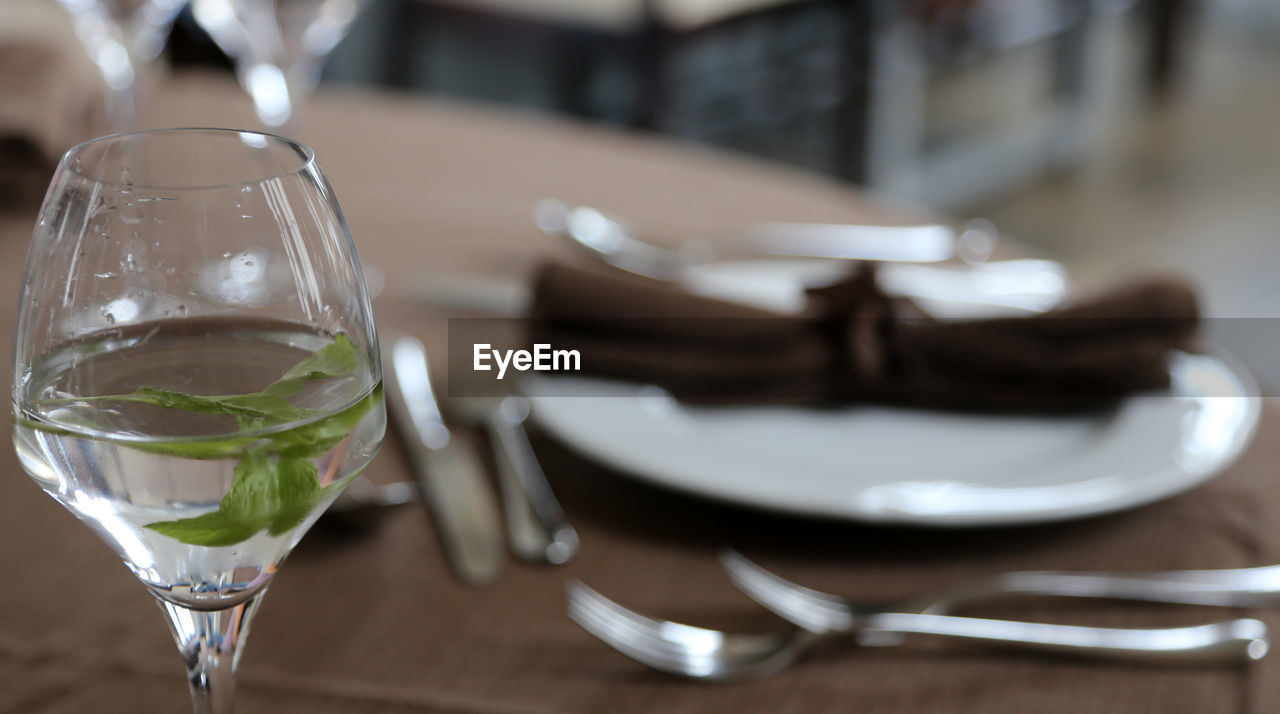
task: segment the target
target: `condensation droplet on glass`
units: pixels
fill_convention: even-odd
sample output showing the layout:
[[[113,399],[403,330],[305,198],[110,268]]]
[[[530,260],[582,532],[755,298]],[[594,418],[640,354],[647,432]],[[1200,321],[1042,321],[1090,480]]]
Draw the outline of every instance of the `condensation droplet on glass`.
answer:
[[[179,304],[176,309],[180,315],[187,315],[188,310],[185,304]]]
[[[114,272],[103,272],[99,273],[95,273],[94,276],[99,279],[113,279],[118,277],[118,274]]]
[[[244,193],[251,193],[253,189],[251,185],[246,185],[241,188],[241,192]]]
[[[176,268],[172,266],[170,266],[165,268],[164,273],[167,275],[172,275],[176,272]]]
[[[104,209],[92,217],[89,228],[90,232],[102,238],[106,238],[112,219],[110,212],[111,209]]]
[[[228,251],[222,254],[222,258],[226,259],[231,257],[231,253]]]

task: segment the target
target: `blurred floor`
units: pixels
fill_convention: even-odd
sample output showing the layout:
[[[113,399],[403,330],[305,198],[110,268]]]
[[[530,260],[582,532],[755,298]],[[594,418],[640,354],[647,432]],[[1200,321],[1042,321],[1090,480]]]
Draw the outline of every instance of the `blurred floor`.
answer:
[[[1087,283],[1115,281],[1136,272],[1167,268],[1192,277],[1201,287],[1209,315],[1228,317],[1280,316],[1280,281],[1273,276],[1280,261],[1280,89],[1280,47],[1275,34],[1254,32],[1241,23],[1206,21],[1191,40],[1179,85],[1165,101],[1151,102],[1143,94],[1134,64],[1113,56],[1107,66],[1125,68],[1111,76],[1100,100],[1096,147],[1077,170],[1033,182],[969,212],[991,218],[1003,231],[1047,250],[1069,263]],[[1108,43],[1115,53],[1132,43]],[[1118,25],[1108,32],[1125,33],[1131,29]]]

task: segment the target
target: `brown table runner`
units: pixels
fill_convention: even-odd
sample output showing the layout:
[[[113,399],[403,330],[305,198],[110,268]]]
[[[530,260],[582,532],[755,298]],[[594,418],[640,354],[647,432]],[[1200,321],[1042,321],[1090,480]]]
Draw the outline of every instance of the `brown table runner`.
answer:
[[[1052,526],[958,532],[877,528],[802,520],[735,509],[664,492],[588,463],[546,438],[537,439],[544,465],[584,541],[579,558],[559,569],[511,564],[496,586],[479,590],[460,587],[449,578],[423,511],[413,504],[366,517],[329,520],[309,534],[272,586],[245,653],[238,704],[241,712],[480,712],[544,714],[630,712],[1110,713],[1270,713],[1280,707],[1280,656],[1249,667],[1160,667],[1044,657],[919,639],[893,649],[834,648],[763,682],[722,685],[685,682],[653,672],[606,648],[564,617],[563,582],[575,576],[630,606],[663,617],[715,627],[763,631],[779,623],[733,590],[715,562],[715,550],[728,544],[806,584],[873,600],[965,577],[1022,568],[1138,570],[1245,566],[1280,561],[1280,491],[1271,484],[1280,453],[1280,415],[1268,408],[1256,444],[1230,472],[1189,494],[1128,513]],[[312,106],[301,138],[313,142],[338,191],[366,261],[384,267],[522,274],[536,254],[559,249],[528,227],[528,208],[541,194],[597,204],[672,233],[708,230],[754,219],[870,220],[886,214],[857,195],[823,182],[757,164],[563,124],[509,118],[434,103],[367,95],[357,104],[330,94]],[[182,668],[159,613],[143,590],[102,543],[23,476],[10,449],[4,450],[8,476],[0,481],[0,712],[180,712],[188,709]],[[1119,626],[1183,625],[1240,614],[1208,609],[1037,601],[985,610],[991,614]],[[247,103],[226,83],[190,79],[164,93],[155,123],[247,124]],[[13,295],[33,216],[0,216],[0,291]],[[385,299],[378,307],[382,324],[411,329],[439,347],[444,320],[417,308]],[[396,442],[390,440],[370,471],[379,480],[405,474]],[[13,305],[0,322],[0,349],[7,349]]]

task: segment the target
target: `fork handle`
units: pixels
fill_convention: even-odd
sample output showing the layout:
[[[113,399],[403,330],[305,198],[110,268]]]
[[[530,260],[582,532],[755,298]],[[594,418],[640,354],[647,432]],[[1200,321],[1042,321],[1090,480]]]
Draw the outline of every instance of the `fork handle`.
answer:
[[[956,585],[928,596],[928,599],[895,605],[893,609],[945,614],[961,605],[1007,595],[1036,595],[1093,598],[1106,598],[1169,603],[1237,607],[1273,606],[1280,603],[1280,569],[1275,566],[1236,569],[1171,571],[1132,575],[1105,573],[1072,573],[1045,571],[1012,572]]]
[[[1261,621],[1246,618],[1188,627],[1133,629],[1050,624],[914,613],[877,613],[859,621],[868,630],[906,634],[924,634],[1007,645],[1034,650],[1136,661],[1152,661],[1198,663],[1223,663],[1255,661],[1266,655],[1269,648],[1267,628]]]

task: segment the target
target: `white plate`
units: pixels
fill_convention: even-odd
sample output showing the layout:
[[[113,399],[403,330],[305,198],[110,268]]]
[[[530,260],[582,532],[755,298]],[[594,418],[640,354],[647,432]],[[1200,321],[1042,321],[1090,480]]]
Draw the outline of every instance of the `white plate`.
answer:
[[[824,410],[779,407],[735,408],[694,407],[682,404],[654,387],[569,377],[531,380],[528,385],[539,425],[581,453],[653,483],[730,502],[803,515],[872,522],[938,526],[1002,525],[1062,520],[1124,509],[1166,498],[1204,482],[1233,463],[1251,439],[1261,410],[1257,390],[1247,373],[1222,357],[1177,353],[1170,362],[1174,385],[1167,392],[1133,397],[1103,414],[1063,416],[988,416],[869,406]]]
[[[931,315],[946,318],[979,318],[1043,312],[1060,302],[1067,293],[1069,282],[1063,266],[1049,260],[1023,259],[990,262],[976,265],[946,264],[887,263],[877,266],[877,283],[886,293],[911,298]],[[785,313],[797,313],[805,304],[805,286],[828,285],[848,275],[850,266],[844,261],[805,259],[755,259],[717,263],[689,269],[685,286],[692,292]]]

